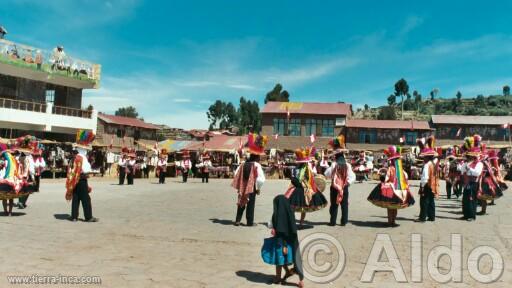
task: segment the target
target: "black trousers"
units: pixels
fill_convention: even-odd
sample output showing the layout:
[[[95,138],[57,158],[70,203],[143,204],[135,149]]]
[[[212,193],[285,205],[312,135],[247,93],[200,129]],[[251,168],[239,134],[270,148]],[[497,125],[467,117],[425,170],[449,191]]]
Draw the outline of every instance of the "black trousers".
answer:
[[[183,183],[186,183],[187,182],[189,170],[187,169],[183,169],[182,171],[182,175]]]
[[[446,187],[447,199],[451,199],[452,189],[453,188],[454,188],[452,183],[450,181],[446,181]]]
[[[255,209],[256,193],[254,192],[252,193],[251,193],[249,197],[249,201],[246,206],[243,207],[237,206],[238,208],[237,209],[236,222],[240,222],[242,218],[244,212],[247,207],[246,216],[247,224],[248,226],[252,226],[254,222],[254,213]]]
[[[36,174],[34,181],[34,185],[36,193],[37,192],[39,192],[40,185],[40,181],[41,177],[40,175],[37,176]]]
[[[435,197],[432,190],[429,186],[425,186],[423,189],[423,195],[420,195],[420,213],[419,218],[421,221],[425,221],[428,218],[429,221],[434,221],[435,219]]]
[[[91,200],[88,191],[88,184],[87,179],[81,179],[77,184],[73,192],[72,201],[72,206],[71,217],[74,219],[78,219],[80,202],[81,202],[84,213],[85,220],[88,220],[92,218],[92,211]]]
[[[127,184],[129,185],[133,185],[134,183],[134,176],[133,172],[129,173],[127,175]]]
[[[121,166],[119,173],[119,185],[124,185],[126,173],[125,174],[125,169],[122,167]]]
[[[466,186],[464,188],[462,202],[462,206],[463,214],[465,219],[476,219],[476,215],[478,199],[477,200],[478,183],[476,182],[471,182]]]
[[[209,172],[203,172],[202,175],[202,183],[208,183],[209,177]]]
[[[26,206],[26,203],[30,195],[29,193],[28,195],[20,197],[19,196],[18,202],[24,204],[22,205]]]
[[[458,198],[462,193],[462,188],[463,190],[462,183],[461,181],[457,180],[454,184],[452,190],[453,188],[453,192]]]
[[[159,184],[164,184],[165,182],[165,176],[166,176],[164,171],[160,171],[159,174]]]
[[[330,213],[330,222],[331,226],[336,224],[336,220],[338,213],[338,206],[342,207],[341,208],[341,224],[344,225],[348,223],[348,215],[349,197],[349,193],[348,186],[345,187],[343,193],[343,198],[342,202],[338,205],[336,201],[338,195],[338,191],[334,188],[331,185],[330,192],[330,203],[331,203],[329,211]]]

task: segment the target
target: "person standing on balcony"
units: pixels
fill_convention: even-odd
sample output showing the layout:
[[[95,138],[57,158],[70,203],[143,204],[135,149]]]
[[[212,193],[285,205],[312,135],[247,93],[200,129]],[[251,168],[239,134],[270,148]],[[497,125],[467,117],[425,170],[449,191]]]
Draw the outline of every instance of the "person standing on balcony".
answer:
[[[124,183],[126,175],[126,169],[127,161],[126,156],[127,148],[123,148],[122,151],[121,156],[118,162],[118,169],[119,181],[119,185],[124,185]]]
[[[61,70],[65,68],[64,65],[64,61],[66,56],[63,46],[60,46],[60,45],[53,49],[52,59],[53,61],[52,70],[57,70],[57,69]]]

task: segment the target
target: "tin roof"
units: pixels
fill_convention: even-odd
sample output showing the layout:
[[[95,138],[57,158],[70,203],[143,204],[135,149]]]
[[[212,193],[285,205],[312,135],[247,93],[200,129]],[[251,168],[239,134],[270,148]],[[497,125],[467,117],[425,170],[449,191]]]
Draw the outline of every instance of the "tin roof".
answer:
[[[351,116],[351,105],[344,103],[325,103],[303,102],[268,102],[262,109],[261,113],[281,113],[285,114],[288,110],[292,114],[305,114],[328,115],[340,115]]]
[[[485,116],[463,115],[432,115],[432,124],[448,124],[471,125],[500,125],[512,123],[512,116]]]
[[[102,113],[98,113],[98,118],[110,124],[115,124],[127,126],[137,127],[147,129],[151,129],[156,130],[161,129],[153,124],[147,123],[137,118],[133,118],[120,116],[111,115]]]

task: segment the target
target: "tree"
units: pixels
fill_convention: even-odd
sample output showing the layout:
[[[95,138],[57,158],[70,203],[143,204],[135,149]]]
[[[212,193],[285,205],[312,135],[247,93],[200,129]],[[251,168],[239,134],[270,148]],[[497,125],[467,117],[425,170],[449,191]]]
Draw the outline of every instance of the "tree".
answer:
[[[387,98],[388,104],[389,105],[395,105],[396,103],[396,96],[393,94],[392,94]]]
[[[396,116],[395,109],[393,106],[386,106],[381,108],[377,117],[378,120],[396,120]]]
[[[261,116],[259,112],[259,104],[255,101],[250,101],[241,96],[238,110],[239,120],[238,125],[239,129],[239,133],[242,135],[252,131],[258,133],[261,129]]]
[[[132,106],[127,106],[129,107],[122,107],[118,109],[115,113],[116,116],[120,116],[132,118],[137,118],[139,114],[138,113],[136,110],[136,108]]]
[[[401,96],[401,102],[402,109],[401,117],[403,121],[404,103],[404,96],[408,94],[409,88],[409,86],[406,80],[402,78],[395,83],[395,95],[397,96]]]
[[[504,86],[503,87],[503,95],[506,96],[510,96],[510,86],[506,85]]]
[[[484,107],[485,105],[485,97],[481,94],[477,96],[474,103],[476,105],[474,106],[480,107]]]
[[[274,88],[266,94],[265,100],[265,104],[270,101],[281,102],[289,102],[289,95],[288,91],[284,90],[283,89],[282,85],[278,83],[279,84],[276,84]]]
[[[238,118],[238,114],[235,107],[232,103],[228,103],[218,100],[210,106],[207,112],[207,116],[210,123],[210,131],[218,127],[220,129],[228,129],[234,127],[237,123]]]
[[[422,96],[419,92],[415,90],[413,93],[414,99],[414,103],[416,106],[416,108],[419,112],[420,105],[422,102]]]
[[[369,110],[369,105],[367,104],[364,105],[364,109],[365,111]]]
[[[430,92],[431,100],[435,100],[435,99],[437,96],[439,92],[439,89],[437,88],[435,88]]]

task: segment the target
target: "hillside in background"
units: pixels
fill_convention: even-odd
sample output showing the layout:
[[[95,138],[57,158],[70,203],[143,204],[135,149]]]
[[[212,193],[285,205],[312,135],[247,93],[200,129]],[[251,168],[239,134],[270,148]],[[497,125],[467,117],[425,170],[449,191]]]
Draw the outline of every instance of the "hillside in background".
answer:
[[[494,95],[486,97],[482,95],[472,98],[462,98],[459,93],[458,97],[450,99],[438,99],[422,101],[417,99],[412,100],[412,97],[404,98],[404,111],[403,120],[430,120],[430,115],[474,115],[501,116],[512,115],[512,96]],[[377,119],[388,120],[401,119],[401,101],[397,103],[390,103],[390,105],[373,108],[365,104],[365,108],[360,108],[354,111],[354,118],[361,119]]]

